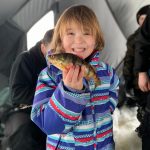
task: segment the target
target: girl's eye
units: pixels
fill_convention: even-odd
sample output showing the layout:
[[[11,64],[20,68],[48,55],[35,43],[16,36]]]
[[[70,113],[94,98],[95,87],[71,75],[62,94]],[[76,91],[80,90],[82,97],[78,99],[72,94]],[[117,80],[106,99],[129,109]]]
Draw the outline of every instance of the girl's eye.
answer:
[[[83,32],[84,35],[90,35],[92,34],[88,31]]]
[[[85,31],[84,35],[90,35],[90,33],[86,32]]]
[[[72,32],[68,32],[67,35],[74,35],[74,33]]]

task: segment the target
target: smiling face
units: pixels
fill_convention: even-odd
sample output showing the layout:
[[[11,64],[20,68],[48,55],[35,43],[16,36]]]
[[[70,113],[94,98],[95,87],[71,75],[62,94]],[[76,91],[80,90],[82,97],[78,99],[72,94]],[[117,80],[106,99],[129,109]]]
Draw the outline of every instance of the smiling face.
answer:
[[[84,59],[88,57],[92,52],[94,49],[98,50],[102,50],[104,46],[104,41],[102,32],[97,18],[95,14],[91,9],[86,6],[82,5],[77,5],[79,6],[73,6],[65,10],[60,17],[57,22],[55,27],[53,36],[51,44],[51,49],[58,53],[62,51],[64,52],[71,53],[83,58]]]
[[[96,43],[95,41],[95,37],[93,36],[91,31],[89,30],[91,29],[82,29],[80,25],[72,22],[68,24],[62,35],[61,39],[63,48],[66,53],[71,53],[76,55],[84,59],[88,57],[93,51],[95,47]]]

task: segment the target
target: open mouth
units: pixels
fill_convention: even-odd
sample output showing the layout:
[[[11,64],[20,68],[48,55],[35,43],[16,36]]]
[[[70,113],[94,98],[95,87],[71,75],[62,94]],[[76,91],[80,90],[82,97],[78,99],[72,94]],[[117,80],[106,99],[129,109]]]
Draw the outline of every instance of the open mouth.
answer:
[[[74,54],[80,57],[81,58],[83,58],[83,55],[86,49],[84,48],[78,48],[74,49],[73,47],[72,51],[73,49],[73,54]]]
[[[73,51],[77,53],[81,53],[85,51],[85,48],[73,48]]]

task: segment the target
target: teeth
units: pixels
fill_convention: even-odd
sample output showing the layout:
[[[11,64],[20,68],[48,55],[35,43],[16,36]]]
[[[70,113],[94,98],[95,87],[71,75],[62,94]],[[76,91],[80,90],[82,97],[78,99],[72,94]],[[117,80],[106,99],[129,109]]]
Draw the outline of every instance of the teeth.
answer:
[[[78,52],[82,52],[86,49],[82,48],[78,48],[80,49],[73,49],[73,51]]]

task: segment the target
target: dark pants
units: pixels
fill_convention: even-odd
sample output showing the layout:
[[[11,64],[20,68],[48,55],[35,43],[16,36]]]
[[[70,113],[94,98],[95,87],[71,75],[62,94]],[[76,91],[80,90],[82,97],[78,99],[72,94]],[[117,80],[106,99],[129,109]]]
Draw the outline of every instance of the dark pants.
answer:
[[[2,150],[10,149],[11,150],[45,150],[46,148],[46,136],[30,119],[30,118],[29,114],[17,112],[9,116],[10,117],[6,120],[4,132],[4,136],[2,140]]]
[[[142,150],[150,150],[150,94],[148,93],[146,104],[144,110],[144,114],[142,120],[140,120],[141,123],[138,130],[139,134],[142,139]]]
[[[141,129],[143,133],[142,138],[142,150],[150,150],[150,113],[149,112],[145,112],[144,119],[143,123],[142,124]]]
[[[142,150],[150,150],[150,137],[143,137],[142,140]]]

